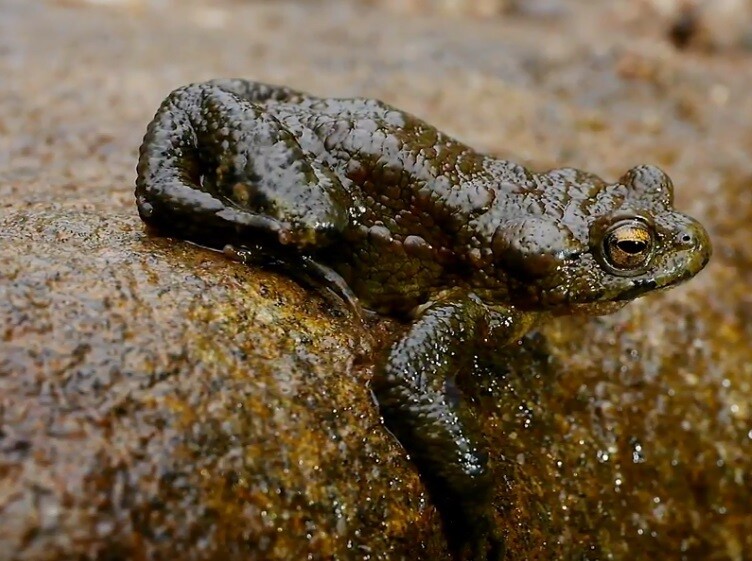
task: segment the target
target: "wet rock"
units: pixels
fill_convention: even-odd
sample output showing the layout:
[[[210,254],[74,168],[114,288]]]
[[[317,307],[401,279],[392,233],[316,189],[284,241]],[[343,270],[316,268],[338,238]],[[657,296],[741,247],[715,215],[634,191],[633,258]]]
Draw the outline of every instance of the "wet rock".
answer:
[[[0,459],[0,552],[3,559],[156,558],[179,554],[181,559],[304,559],[310,550],[322,557],[350,558],[373,549],[372,558],[400,558],[418,550],[415,531],[430,543],[430,516],[421,515],[420,486],[409,463],[381,427],[367,389],[367,369],[353,369],[353,358],[360,346],[349,319],[327,301],[272,273],[253,271],[205,250],[147,237],[137,217],[57,210],[7,212],[1,223],[5,241],[0,249],[0,314],[4,321],[0,361]]]
[[[448,559],[438,519],[408,458],[381,425],[368,390],[371,338],[380,341],[399,326],[384,320],[364,329],[330,299],[273,272],[247,268],[209,251],[147,234],[135,213],[132,190],[136,151],[147,122],[166,93],[181,84],[221,76],[240,76],[290,85],[323,95],[369,95],[407,109],[475,146],[541,167],[571,165],[614,179],[635,163],[648,162],[665,167],[676,183],[678,206],[706,223],[717,251],[708,269],[686,286],[633,303],[614,317],[557,319],[462,380],[486,435],[498,484],[495,502],[512,559],[743,559],[752,548],[750,503],[752,360],[752,244],[752,99],[749,94],[752,60],[674,49],[659,25],[642,25],[631,3],[571,2],[560,19],[447,17],[439,14],[400,14],[355,2],[125,2],[96,7],[90,2],[8,2],[0,7],[0,350],[0,559],[197,559]]]

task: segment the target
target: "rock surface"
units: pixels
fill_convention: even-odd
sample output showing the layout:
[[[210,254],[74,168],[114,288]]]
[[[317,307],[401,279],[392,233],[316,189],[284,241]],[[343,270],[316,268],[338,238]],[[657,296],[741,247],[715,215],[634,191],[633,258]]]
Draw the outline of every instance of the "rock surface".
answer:
[[[497,370],[468,384],[488,440],[497,479],[497,521],[507,531],[509,559],[697,559],[743,561],[752,549],[752,408],[752,243],[752,58],[741,49],[676,51],[664,25],[638,13],[632,2],[536,2],[538,9],[501,10],[498,17],[458,16],[458,11],[392,10],[372,2],[201,2],[186,0],[101,2],[4,0],[0,2],[0,553],[2,561],[84,559],[449,559],[436,515],[408,458],[381,425],[368,390],[371,337],[400,329],[385,319],[364,329],[333,301],[274,272],[251,269],[192,245],[149,236],[136,216],[132,192],[136,151],[146,124],[164,95],[178,85],[220,76],[239,76],[289,85],[323,95],[378,97],[415,113],[474,146],[539,167],[578,166],[614,179],[632,165],[646,161],[663,166],[675,179],[679,207],[704,221],[717,251],[708,269],[686,286],[642,299],[612,317],[558,319],[502,355]]]

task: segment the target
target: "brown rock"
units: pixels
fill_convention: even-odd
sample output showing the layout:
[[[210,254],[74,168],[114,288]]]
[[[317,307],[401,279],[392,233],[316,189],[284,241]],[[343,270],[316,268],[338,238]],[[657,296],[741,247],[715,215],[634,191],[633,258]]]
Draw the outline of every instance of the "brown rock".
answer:
[[[0,559],[447,559],[438,520],[407,457],[381,425],[368,391],[369,331],[395,328],[387,321],[364,330],[329,300],[276,273],[247,268],[201,248],[146,235],[135,213],[132,191],[136,150],[147,122],[166,93],[184,83],[222,76],[240,76],[293,86],[324,95],[369,95],[411,111],[480,148],[541,166],[572,165],[614,178],[641,161],[663,165],[676,181],[678,205],[706,223],[717,251],[709,268],[685,287],[647,298],[606,319],[562,318],[503,354],[493,371],[466,381],[489,443],[498,483],[496,502],[512,559],[745,559],[752,547],[752,519],[749,515],[752,430],[752,327],[752,160],[752,59],[674,50],[661,27],[641,26],[628,3],[571,2],[561,18],[453,18],[432,14],[401,15],[356,3],[197,1],[95,3],[5,1],[0,8],[0,530]]]

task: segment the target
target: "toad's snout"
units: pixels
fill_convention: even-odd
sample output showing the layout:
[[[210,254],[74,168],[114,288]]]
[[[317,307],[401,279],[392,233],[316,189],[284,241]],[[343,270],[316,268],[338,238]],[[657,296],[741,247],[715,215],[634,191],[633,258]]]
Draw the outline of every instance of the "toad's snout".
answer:
[[[685,225],[676,234],[675,241],[675,245],[678,251],[685,255],[687,262],[686,267],[688,275],[687,278],[695,275],[706,266],[709,261],[712,254],[712,245],[708,234],[704,227],[697,221],[691,218],[688,218]]]

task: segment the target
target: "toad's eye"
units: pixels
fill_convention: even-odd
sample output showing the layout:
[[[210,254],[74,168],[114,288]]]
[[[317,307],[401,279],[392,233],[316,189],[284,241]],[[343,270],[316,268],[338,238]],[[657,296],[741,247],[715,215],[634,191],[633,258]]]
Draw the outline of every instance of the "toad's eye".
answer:
[[[612,269],[614,273],[633,274],[639,273],[647,263],[652,253],[653,247],[653,234],[651,228],[642,221],[634,219],[627,219],[615,223],[607,230],[604,236],[601,249],[603,258],[606,264]]]

